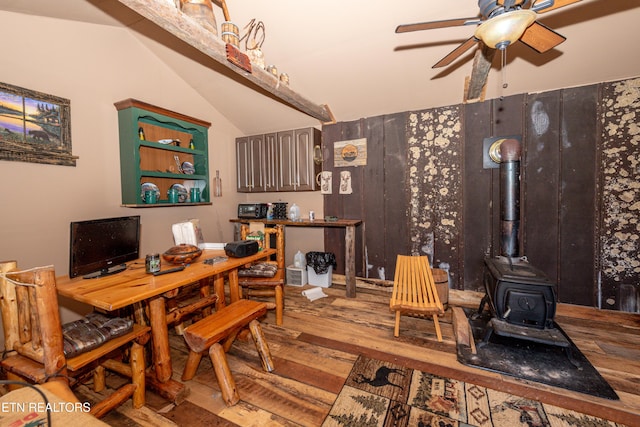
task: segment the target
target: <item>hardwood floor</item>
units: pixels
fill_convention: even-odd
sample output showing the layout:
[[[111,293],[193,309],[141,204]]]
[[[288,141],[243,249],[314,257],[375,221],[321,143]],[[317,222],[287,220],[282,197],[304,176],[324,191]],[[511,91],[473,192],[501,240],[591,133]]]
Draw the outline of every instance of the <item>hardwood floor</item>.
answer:
[[[324,291],[329,297],[310,302],[300,294],[303,288],[287,287],[284,323],[281,327],[275,326],[275,314],[271,311],[261,323],[277,368],[272,374],[263,372],[251,337],[235,341],[227,357],[242,400],[230,409],[223,404],[210,360],[203,358],[195,378],[187,383],[190,392],[185,401],[176,406],[148,391],[147,406],[140,411],[132,410],[129,403],[104,418],[109,424],[119,426],[151,425],[160,426],[320,426],[325,418],[359,354],[365,355],[527,397],[611,420],[629,426],[640,426],[640,315],[599,311],[587,308],[559,305],[556,320],[620,396],[620,401],[611,401],[534,383],[529,383],[495,373],[465,366],[457,363],[450,309],[441,321],[443,343],[437,341],[432,320],[403,317],[401,323],[401,337],[393,338],[394,316],[388,310],[390,288],[359,283],[357,298],[346,299],[344,286],[335,284]],[[180,380],[187,352],[182,336],[171,334],[174,380]],[[452,291],[449,303],[477,308],[477,295]]]

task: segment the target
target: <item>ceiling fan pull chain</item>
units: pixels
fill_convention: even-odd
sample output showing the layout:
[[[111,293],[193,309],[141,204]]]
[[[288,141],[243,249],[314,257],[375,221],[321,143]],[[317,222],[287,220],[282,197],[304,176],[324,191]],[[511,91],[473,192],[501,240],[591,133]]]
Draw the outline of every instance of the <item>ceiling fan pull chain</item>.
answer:
[[[508,50],[504,49],[501,51],[502,55],[502,63],[501,67],[502,75],[502,85],[503,89],[508,87],[508,83],[506,81],[506,53],[507,51]]]
[[[504,91],[508,86],[508,84],[506,76],[506,53],[507,49],[502,49],[500,50],[501,54],[501,80],[500,99],[504,99]]]

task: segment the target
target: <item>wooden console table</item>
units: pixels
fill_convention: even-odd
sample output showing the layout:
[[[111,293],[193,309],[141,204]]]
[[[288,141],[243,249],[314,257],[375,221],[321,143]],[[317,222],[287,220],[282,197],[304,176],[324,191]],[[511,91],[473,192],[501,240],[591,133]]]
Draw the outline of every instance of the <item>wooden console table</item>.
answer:
[[[355,230],[357,226],[362,224],[362,220],[356,219],[339,219],[335,221],[327,221],[323,219],[318,219],[311,221],[307,219],[297,221],[266,219],[231,219],[230,222],[239,223],[260,222],[269,225],[281,224],[285,226],[304,227],[324,227],[345,228],[345,268],[346,296],[349,298],[356,298],[355,254]]]

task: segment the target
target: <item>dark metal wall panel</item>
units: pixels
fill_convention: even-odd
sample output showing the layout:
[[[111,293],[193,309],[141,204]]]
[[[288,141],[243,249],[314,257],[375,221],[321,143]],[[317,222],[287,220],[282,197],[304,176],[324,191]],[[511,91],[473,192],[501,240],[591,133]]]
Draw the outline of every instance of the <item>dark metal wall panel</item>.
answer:
[[[522,135],[523,123],[522,119],[523,95],[516,95],[480,103],[468,104],[464,106],[464,196],[463,200],[464,226],[464,241],[462,279],[456,287],[470,290],[483,291],[483,282],[484,258],[500,254],[500,178],[499,169],[493,168],[485,169],[483,165],[484,151],[483,142],[485,138],[517,135]]]
[[[488,102],[467,104],[464,107],[464,163],[463,186],[463,252],[460,279],[453,282],[453,288],[479,291],[483,290],[483,274],[484,258],[491,256],[493,228],[492,213],[492,176],[495,169],[483,169],[483,139],[491,133],[492,104]]]
[[[596,304],[596,267],[597,249],[596,245],[597,201],[597,165],[598,123],[592,118],[597,117],[597,105],[598,89],[597,85],[561,90],[561,137],[559,146],[561,163],[559,192],[560,196],[559,229],[559,269],[557,277],[558,291],[558,298],[560,302],[592,306]]]
[[[356,268],[361,277],[384,278],[385,258],[384,248],[386,239],[385,226],[385,172],[384,164],[385,146],[385,116],[365,119],[364,136],[367,140],[367,164],[363,169],[363,194],[361,218],[365,219],[364,228],[369,231],[366,235],[365,252],[366,257],[360,269]],[[357,253],[358,259],[362,259],[362,242],[358,239]],[[355,238],[360,239],[361,231]]]
[[[524,134],[524,128],[523,113],[525,98],[523,94],[519,94],[489,101],[492,110],[491,121],[491,134],[485,136],[489,137],[516,136]],[[499,169],[493,169],[491,191],[493,203],[492,204],[492,229],[491,233],[492,245],[491,257],[499,255],[501,251],[500,236],[500,176]],[[520,242],[520,253],[523,253],[521,237]]]
[[[640,310],[638,306],[640,279],[640,107],[640,78],[602,84],[602,92],[600,120],[602,124],[600,162],[602,174],[602,216],[600,224],[601,254],[601,308]]]
[[[323,170],[332,171],[332,195],[325,196],[325,202],[330,199],[331,203],[328,207],[325,203],[325,214],[347,219],[362,219],[363,179],[363,167],[335,167],[334,163],[333,142],[362,138],[363,133],[362,129],[364,119],[355,121],[340,123],[327,127],[327,133],[323,136],[332,143],[324,143],[324,150],[331,151],[330,159],[323,162]],[[344,236],[345,230],[342,228],[325,228],[325,251],[335,253],[337,264],[335,273],[344,274],[345,264],[344,266],[345,252]],[[351,194],[340,194],[340,175],[341,171],[348,171],[351,176],[351,183],[353,191]],[[362,271],[361,262],[356,265],[356,274]],[[360,255],[356,254],[356,260],[362,259],[361,250]]]
[[[325,156],[324,170],[330,170],[333,174],[333,183],[332,194],[325,196],[325,214],[346,218],[362,219],[365,225],[358,228],[356,235],[356,272],[359,276],[380,279],[393,279],[396,254],[407,253],[408,229],[406,221],[407,204],[404,190],[406,183],[406,112],[392,115],[375,117],[325,126],[323,130],[324,153],[331,151],[330,161],[325,161],[329,156]],[[336,141],[367,138],[367,165],[355,167],[333,167],[333,145]],[[337,273],[343,274],[344,268],[340,261],[344,259],[344,230],[325,228],[325,249],[335,253],[338,261]],[[353,194],[339,194],[340,176],[342,170],[351,172]],[[366,243],[362,243],[362,234],[363,226],[366,231]]]
[[[364,170],[367,166],[352,166],[344,167],[334,168],[334,179],[340,187],[341,172],[346,172],[350,174],[351,180],[352,194],[339,194],[343,201],[343,210],[340,217],[349,219],[356,218],[362,218],[364,193]],[[359,139],[365,137],[365,132],[367,119],[362,119],[344,124],[343,129],[342,140],[348,140]]]
[[[559,235],[558,212],[559,214],[560,150],[561,143],[560,136],[561,125],[560,116],[560,90],[531,95],[527,99],[525,120],[527,125],[523,155],[523,166],[521,170],[521,217],[525,219],[521,224],[522,245],[524,252],[520,255],[526,255],[531,263],[542,271],[553,281],[557,281]]]
[[[463,218],[462,213],[462,133],[461,106],[451,106],[409,113],[407,140],[409,145],[407,155],[408,190],[409,201],[410,247],[412,255],[428,255],[433,265],[440,267],[443,263],[446,270],[459,265]],[[459,274],[457,270],[451,273]]]
[[[333,147],[333,142],[336,141],[342,140],[342,133],[343,123],[337,123],[335,124],[323,126],[322,133],[322,146],[323,160],[322,171],[333,171],[334,158]],[[324,195],[324,214],[339,216],[342,212],[342,198],[334,197],[334,193],[337,193],[338,189],[338,184],[335,177],[333,177],[332,182],[331,194]]]
[[[384,230],[385,236],[385,247],[383,248],[385,261],[385,275],[387,280],[393,280],[395,270],[396,258],[398,254],[408,254],[410,237],[409,224],[407,217],[409,196],[406,190],[408,186],[407,179],[407,160],[408,144],[406,136],[408,117],[408,113],[399,113],[385,116],[384,135],[385,156],[384,161],[384,192],[385,204],[380,208],[384,210],[385,224]],[[367,233],[377,232],[371,228],[367,226]],[[370,256],[374,249],[370,247],[368,251]]]
[[[342,167],[336,168],[334,165],[333,169],[334,192],[342,201],[342,211],[337,216],[341,218],[350,219],[363,219],[363,204],[365,187],[364,178],[364,169],[366,166]],[[331,252],[335,253],[337,260],[337,267],[336,271],[341,274],[344,274],[344,267],[345,252],[344,237],[345,229],[341,228],[327,229],[336,238],[340,240],[340,244],[332,248]],[[362,119],[352,122],[344,123],[342,129],[342,136],[341,140],[350,140],[363,138],[366,119]],[[347,172],[350,174],[352,194],[339,194],[342,172]],[[362,258],[361,245],[356,240],[356,260],[358,260],[356,267],[356,274],[361,274],[362,270]]]
[[[521,207],[520,252],[558,284],[559,300],[563,302],[637,311],[640,306],[640,195],[639,165],[640,127],[640,78],[625,81],[528,95],[516,95],[487,102],[389,115],[327,126],[323,130],[324,169],[334,171],[333,194],[325,197],[325,214],[364,219],[366,224],[366,262],[357,261],[356,274],[367,277],[392,279],[397,253],[422,253],[431,242],[424,236],[433,232],[435,260],[450,263],[454,288],[482,291],[483,259],[500,253],[499,233],[500,225],[499,169],[483,169],[483,138],[522,135],[523,159],[521,167]],[[368,165],[351,169],[354,194],[347,197],[338,193],[340,168],[333,168],[333,142],[366,137],[368,142]],[[340,260],[342,256],[344,234],[341,230],[326,230],[325,248],[335,248]],[[453,148],[449,149],[443,145],[446,140]]]
[[[338,123],[333,125],[323,126],[322,135],[322,141],[323,161],[322,170],[327,171],[332,171],[333,175],[332,180],[332,194],[324,195],[324,215],[343,217],[343,198],[334,196],[338,193],[339,180],[333,167],[334,162],[333,141],[338,141],[342,140],[344,123]],[[324,228],[324,243],[325,251],[333,252],[339,248],[344,255],[344,237],[337,230],[329,228]],[[336,273],[344,274],[344,265],[338,265],[336,269]],[[344,260],[344,256],[338,259]]]

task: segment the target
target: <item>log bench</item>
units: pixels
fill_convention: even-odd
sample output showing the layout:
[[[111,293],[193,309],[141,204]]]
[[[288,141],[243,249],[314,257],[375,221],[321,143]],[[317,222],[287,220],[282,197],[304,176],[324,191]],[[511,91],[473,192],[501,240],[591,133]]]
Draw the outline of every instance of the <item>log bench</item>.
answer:
[[[182,381],[188,381],[194,377],[204,352],[208,350],[224,402],[228,406],[234,406],[240,399],[226,359],[226,354],[239,332],[248,325],[262,363],[263,369],[267,372],[272,372],[274,368],[272,359],[258,319],[266,313],[267,308],[265,303],[242,299],[224,307],[184,329],[183,336],[190,350],[182,376]]]

